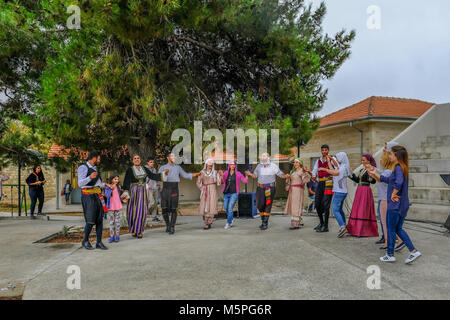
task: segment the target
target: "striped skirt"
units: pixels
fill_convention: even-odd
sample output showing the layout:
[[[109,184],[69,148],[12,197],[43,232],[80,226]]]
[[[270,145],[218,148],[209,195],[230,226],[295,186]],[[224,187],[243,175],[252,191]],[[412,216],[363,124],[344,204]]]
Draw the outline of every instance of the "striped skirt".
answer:
[[[127,208],[127,214],[129,230],[130,233],[137,233],[135,234],[143,233],[147,217],[148,209],[148,201],[146,189],[145,185],[143,186],[137,186],[137,185],[130,188],[131,193]]]

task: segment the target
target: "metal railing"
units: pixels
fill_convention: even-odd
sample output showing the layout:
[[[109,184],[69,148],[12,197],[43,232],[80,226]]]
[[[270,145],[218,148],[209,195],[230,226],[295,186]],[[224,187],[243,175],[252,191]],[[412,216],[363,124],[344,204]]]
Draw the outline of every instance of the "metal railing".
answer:
[[[23,189],[20,193],[20,198],[18,200],[18,215],[21,216],[22,208],[22,206],[25,210],[25,214],[27,217],[27,213],[26,192],[26,185],[21,184],[19,188],[19,184],[2,184],[2,192],[6,191],[5,190],[5,187],[10,187],[11,193],[10,191],[11,197],[11,202],[10,200],[11,206],[11,216],[13,216],[14,209],[13,196],[13,190],[14,188]],[[17,191],[16,195],[18,195],[19,194]],[[4,199],[3,196],[2,199]]]

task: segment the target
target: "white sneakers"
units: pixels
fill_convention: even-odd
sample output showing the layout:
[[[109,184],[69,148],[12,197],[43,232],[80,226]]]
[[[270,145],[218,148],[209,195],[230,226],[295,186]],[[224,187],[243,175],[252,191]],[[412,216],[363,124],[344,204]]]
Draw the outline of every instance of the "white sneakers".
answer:
[[[406,264],[410,264],[411,263],[415,260],[421,256],[421,253],[418,251],[415,252],[410,254],[406,260],[405,261]],[[386,255],[382,257],[380,257],[380,260],[383,262],[395,262],[396,260],[397,259],[393,256]]]
[[[223,228],[226,229],[230,229],[234,224],[234,218],[231,223],[226,223],[225,227]]]
[[[405,261],[406,264],[410,264],[411,263],[422,255],[421,254],[419,251],[415,251],[417,252],[411,253],[410,254],[406,260]]]
[[[386,255],[382,257],[380,257],[380,260],[383,262],[395,262],[396,260],[397,259],[393,256]]]

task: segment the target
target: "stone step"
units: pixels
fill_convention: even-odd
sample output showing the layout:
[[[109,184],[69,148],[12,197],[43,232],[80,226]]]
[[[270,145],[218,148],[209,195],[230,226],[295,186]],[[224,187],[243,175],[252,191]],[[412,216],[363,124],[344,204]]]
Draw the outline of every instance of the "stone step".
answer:
[[[410,167],[426,167],[427,171],[412,171],[415,172],[434,172],[438,173],[445,172],[450,172],[450,160],[448,159],[422,159],[420,160],[410,160]]]
[[[407,219],[417,220],[429,222],[441,223],[445,223],[446,220],[450,213],[450,206],[431,204],[412,204],[408,210]]]
[[[446,205],[450,205],[450,187],[441,188],[437,187],[409,187],[409,198],[412,203],[429,204]]]
[[[419,166],[413,165],[415,166],[410,166],[410,173],[428,173],[428,169],[427,166]]]
[[[410,173],[409,176],[409,186],[412,187],[440,187],[444,188],[449,187],[444,181],[441,177],[439,173]]]
[[[409,159],[412,160],[434,159],[441,159],[441,153],[437,152],[411,152],[413,153],[409,153]]]

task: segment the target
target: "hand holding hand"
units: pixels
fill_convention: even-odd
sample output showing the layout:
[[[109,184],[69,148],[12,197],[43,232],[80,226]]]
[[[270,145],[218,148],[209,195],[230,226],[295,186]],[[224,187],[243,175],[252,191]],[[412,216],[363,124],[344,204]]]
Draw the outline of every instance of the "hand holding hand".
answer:
[[[392,194],[391,196],[391,200],[394,202],[399,202],[400,198],[400,196]]]

